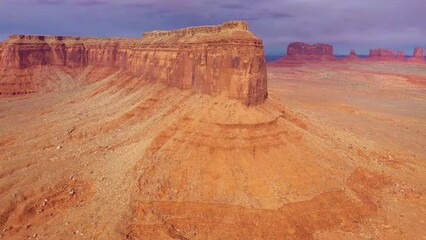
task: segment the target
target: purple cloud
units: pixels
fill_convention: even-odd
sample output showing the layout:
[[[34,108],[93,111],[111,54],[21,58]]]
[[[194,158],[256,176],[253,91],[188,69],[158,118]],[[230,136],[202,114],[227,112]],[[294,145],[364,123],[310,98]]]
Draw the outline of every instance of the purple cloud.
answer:
[[[77,1],[76,3],[77,5],[86,6],[95,6],[107,4],[109,3],[108,1],[94,0],[86,0],[82,1]]]
[[[37,2],[43,5],[53,5],[62,4],[66,1],[62,0],[37,0]]]

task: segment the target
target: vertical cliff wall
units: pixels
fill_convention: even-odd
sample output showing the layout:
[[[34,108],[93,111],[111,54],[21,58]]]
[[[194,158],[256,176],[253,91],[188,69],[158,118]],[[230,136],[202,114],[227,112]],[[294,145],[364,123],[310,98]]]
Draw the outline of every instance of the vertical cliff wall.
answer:
[[[193,27],[171,31],[156,31],[144,33],[142,38],[110,38],[104,39],[61,36],[46,36],[14,35],[1,45],[0,60],[0,68],[4,71],[11,69],[25,69],[40,66],[61,66],[75,68],[89,65],[121,68],[136,76],[148,81],[159,81],[168,85],[184,89],[193,89],[199,92],[214,95],[223,93],[231,98],[240,100],[247,105],[255,105],[263,102],[267,96],[267,89],[266,68],[262,41],[254,35],[248,31],[248,23],[241,21],[235,21],[216,26]]]

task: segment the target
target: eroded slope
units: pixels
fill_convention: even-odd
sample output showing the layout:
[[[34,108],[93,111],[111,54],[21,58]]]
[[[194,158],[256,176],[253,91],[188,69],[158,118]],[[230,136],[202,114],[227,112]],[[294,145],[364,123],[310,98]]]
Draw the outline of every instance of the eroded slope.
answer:
[[[211,96],[171,88],[161,83],[153,84],[114,68],[86,68],[78,74],[68,76],[86,84],[80,87],[17,98],[0,100],[0,199],[0,228],[4,237],[14,239],[29,237],[65,239],[118,239],[198,239],[239,238],[300,239],[341,237],[358,238],[378,237],[409,238],[421,235],[422,224],[419,220],[424,214],[423,194],[425,190],[420,180],[425,167],[403,152],[382,151],[380,143],[372,144],[355,141],[353,134],[324,125],[320,119],[308,118],[298,110],[290,109],[273,96],[262,105],[248,108],[236,100],[229,100],[225,95]],[[398,215],[415,210],[419,215],[404,214],[404,219]],[[91,81],[94,76],[99,77],[99,81]],[[418,153],[418,159],[425,156]]]

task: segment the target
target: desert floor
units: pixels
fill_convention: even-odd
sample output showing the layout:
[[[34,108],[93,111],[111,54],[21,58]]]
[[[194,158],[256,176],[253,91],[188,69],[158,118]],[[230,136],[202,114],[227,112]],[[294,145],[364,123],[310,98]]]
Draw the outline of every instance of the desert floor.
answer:
[[[392,63],[337,63],[285,66],[268,66],[269,99],[264,104],[248,108],[236,101],[220,95],[214,97],[167,87],[159,83],[148,83],[117,70],[104,68],[68,69],[34,69],[48,91],[12,98],[0,98],[0,236],[5,239],[319,239],[426,239],[426,64]]]

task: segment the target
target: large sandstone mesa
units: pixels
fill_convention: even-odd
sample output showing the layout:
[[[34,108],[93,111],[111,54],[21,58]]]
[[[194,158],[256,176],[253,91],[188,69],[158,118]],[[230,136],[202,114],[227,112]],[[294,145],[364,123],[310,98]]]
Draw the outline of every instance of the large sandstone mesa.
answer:
[[[274,64],[294,65],[303,64],[307,62],[317,62],[330,60],[334,60],[336,59],[333,54],[333,46],[328,44],[322,44],[320,43],[311,45],[301,42],[293,42],[288,45],[287,49],[287,53],[285,56],[273,63]]]
[[[72,68],[90,66],[113,67],[125,70],[135,76],[148,81],[157,81],[183,89],[192,89],[198,92],[213,95],[224,93],[230,98],[240,100],[247,105],[254,105],[264,102],[267,97],[267,86],[266,67],[262,40],[258,38],[249,31],[247,22],[241,21],[233,21],[215,26],[193,27],[171,31],[156,31],[144,33],[142,38],[91,38],[60,36],[13,35],[6,41],[2,43],[0,55],[0,71],[7,72],[12,69],[27,69],[42,66],[56,66]]]
[[[301,42],[295,42],[289,44],[287,50],[287,55],[290,56],[312,56],[310,55],[319,56],[333,56],[333,46],[328,44],[322,44],[320,43],[311,45]]]
[[[398,50],[396,53],[394,50],[390,49],[377,48],[379,49],[371,49],[370,52],[368,59],[370,60],[389,61],[400,60],[404,61],[405,59],[403,50]]]

